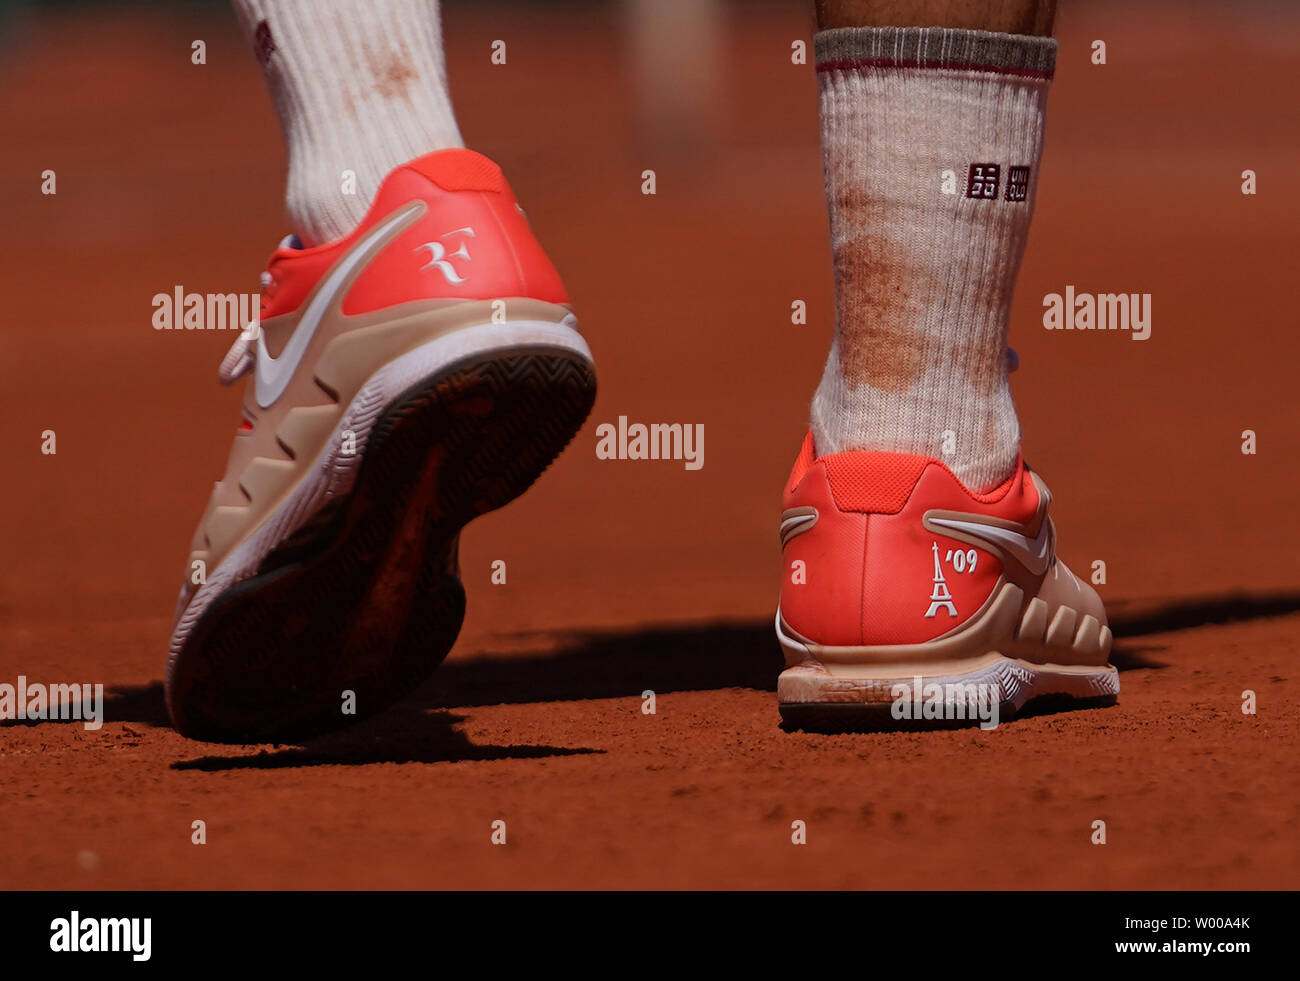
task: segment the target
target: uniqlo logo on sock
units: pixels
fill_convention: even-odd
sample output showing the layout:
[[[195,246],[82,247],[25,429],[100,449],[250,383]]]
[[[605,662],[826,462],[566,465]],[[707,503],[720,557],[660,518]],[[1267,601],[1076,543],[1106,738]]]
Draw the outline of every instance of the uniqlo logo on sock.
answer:
[[[1025,201],[1028,194],[1030,171],[1030,166],[1011,166],[1008,171],[1008,177],[1005,200],[1014,202]]]
[[[1000,173],[1000,165],[992,163],[978,163],[970,165],[966,195],[968,198],[997,199],[999,191]]]

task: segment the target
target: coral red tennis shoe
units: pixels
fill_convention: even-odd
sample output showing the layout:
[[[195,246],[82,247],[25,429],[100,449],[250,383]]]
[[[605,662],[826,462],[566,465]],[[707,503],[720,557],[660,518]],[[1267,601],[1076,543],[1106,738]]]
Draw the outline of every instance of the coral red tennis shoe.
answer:
[[[1057,695],[1097,702],[1113,701],[1119,690],[1118,673],[1107,662],[1112,640],[1100,598],[1055,556],[1055,529],[1048,513],[1051,498],[1043,481],[1020,460],[1008,481],[987,494],[968,491],[942,462],[927,457],[875,452],[845,452],[818,457],[809,433],[786,487],[781,527],[784,567],[776,629],[788,663],[778,682],[779,709],[787,725],[810,728],[905,727],[1004,719],[1038,696]]]
[[[193,540],[171,639],[166,688],[168,708],[179,731],[200,738],[247,741],[297,739],[374,713],[407,691],[438,664],[454,643],[465,610],[457,563],[458,533],[468,521],[521,495],[571,439],[590,410],[596,392],[592,363],[558,275],[535,239],[498,166],[475,152],[457,149],[428,154],[393,171],[358,228],[338,242],[305,249],[288,240],[272,256],[264,277],[260,326],[241,335],[221,369],[227,384],[247,375],[242,417],[225,475],[215,487]]]

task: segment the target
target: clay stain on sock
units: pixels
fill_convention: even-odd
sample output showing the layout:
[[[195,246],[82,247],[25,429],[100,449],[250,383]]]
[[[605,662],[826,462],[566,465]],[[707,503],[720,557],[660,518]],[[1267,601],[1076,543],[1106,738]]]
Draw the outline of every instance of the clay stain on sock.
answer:
[[[364,53],[367,67],[373,78],[375,91],[386,99],[406,98],[412,82],[417,78],[417,73],[412,66],[412,59],[404,44],[396,50],[375,51],[366,46]]]
[[[987,398],[1004,387],[1006,383],[1007,369],[1005,346],[984,342],[985,338],[973,338],[971,343],[965,347],[961,353],[962,365],[966,379],[980,398]]]
[[[868,233],[840,242],[835,250],[836,277],[839,285],[839,359],[846,384],[851,390],[868,385],[887,391],[900,391],[912,385],[924,371],[923,340],[916,326],[918,310],[912,296],[918,271],[899,261],[887,242]]]

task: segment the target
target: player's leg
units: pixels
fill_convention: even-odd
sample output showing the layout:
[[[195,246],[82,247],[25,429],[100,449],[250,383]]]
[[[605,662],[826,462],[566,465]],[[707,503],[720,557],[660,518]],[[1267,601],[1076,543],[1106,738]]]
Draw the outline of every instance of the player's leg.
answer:
[[[779,686],[783,714],[795,723],[890,716],[901,684],[970,684],[1008,710],[1039,694],[1114,696],[1118,680],[1106,661],[1111,639],[1097,595],[1055,560],[1046,488],[1020,459],[1020,429],[1009,387],[1006,339],[1011,299],[1026,240],[1038,176],[1046,96],[1054,68],[1053,3],[1042,0],[818,0],[817,60],[826,184],[835,272],[837,318],[833,346],[812,406],[811,431],[787,487],[782,530],[787,565],[777,626],[789,663]]]
[[[1020,432],[1004,368],[1009,306],[1029,225],[1055,42],[1049,38],[1053,0],[818,0],[817,52],[828,202],[835,259],[838,312],[836,343],[813,406],[813,430],[820,452],[866,449],[921,453],[944,459],[967,485],[980,490],[1002,483],[1015,464]],[[1016,195],[1024,188],[1024,200],[1008,200],[1010,167],[1017,167]],[[967,197],[995,191],[996,199]]]
[[[241,421],[224,478],[216,485],[193,539],[171,641],[166,690],[172,719],[186,735],[250,741],[299,737],[371,715],[428,674],[452,646],[464,613],[456,544],[464,523],[522,493],[576,432],[594,399],[594,375],[561,283],[494,162],[462,147],[447,90],[436,1],[419,0],[236,0],[235,7],[266,75],[289,150],[288,210],[294,233],[272,255],[263,279],[260,328],[240,336],[220,370],[227,384],[247,376]]]
[[[233,0],[234,9],[263,71],[286,144],[288,163],[286,205],[292,229],[307,247],[341,238],[361,221],[383,179],[398,166],[433,151],[464,147],[453,111],[446,72],[438,0],[384,0],[378,2],[299,0]]]

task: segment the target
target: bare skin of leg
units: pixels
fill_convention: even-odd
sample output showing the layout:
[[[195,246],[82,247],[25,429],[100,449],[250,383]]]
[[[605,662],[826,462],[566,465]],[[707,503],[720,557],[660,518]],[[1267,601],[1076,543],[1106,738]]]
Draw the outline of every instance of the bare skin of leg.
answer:
[[[938,27],[989,31],[1025,35],[1051,36],[1057,0],[815,0],[817,24],[819,30],[842,27]]]

